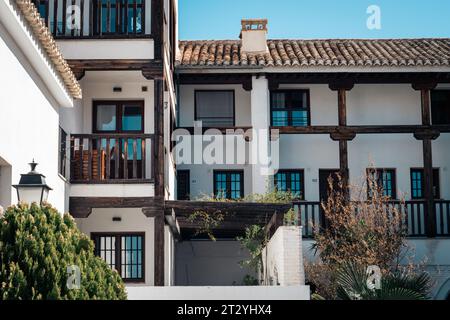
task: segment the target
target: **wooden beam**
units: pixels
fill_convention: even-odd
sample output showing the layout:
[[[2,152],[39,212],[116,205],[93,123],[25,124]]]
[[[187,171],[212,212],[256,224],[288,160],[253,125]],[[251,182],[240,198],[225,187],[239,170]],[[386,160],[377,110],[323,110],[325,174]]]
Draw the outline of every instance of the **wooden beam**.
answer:
[[[155,130],[154,153],[154,164],[155,192],[155,196],[164,198],[165,194],[164,171],[165,150],[164,145],[164,86],[163,79],[156,79],[154,82],[154,122]]]
[[[430,130],[441,133],[450,133],[450,125],[435,125],[431,126],[413,125],[368,125],[366,126],[348,126],[344,127],[334,126],[319,126],[297,127],[273,127],[273,129],[278,129],[280,134],[337,134],[349,134],[353,133],[358,134],[412,134],[426,130]]]
[[[228,74],[224,73],[220,74],[188,74],[182,73],[178,74],[179,80],[179,84],[184,85],[190,85],[213,84],[218,85],[237,84],[242,85],[243,89],[247,91],[252,91],[252,74]]]
[[[340,128],[345,128],[347,125],[347,119],[346,96],[346,91],[353,89],[353,83],[347,82],[340,83],[334,83],[329,85],[331,90],[337,90],[338,100],[338,122]],[[349,174],[348,151],[348,139],[343,138],[339,140],[339,160],[340,174],[343,180],[344,187],[347,191],[349,180]],[[333,138],[333,135],[330,136]]]
[[[104,60],[92,59],[90,60],[67,60],[68,64],[77,76],[84,76],[86,71],[142,71],[143,76],[149,80],[163,77],[163,65],[161,61],[151,60],[116,59],[108,59]]]
[[[426,230],[428,237],[432,238],[436,236],[436,219],[434,202],[433,185],[434,185],[433,178],[433,171],[432,148],[432,140],[428,139],[422,141],[423,145],[424,177],[424,196],[426,201],[425,208]]]
[[[439,131],[428,129],[414,132],[416,139],[422,140],[423,148],[424,178],[425,215],[426,225],[426,232],[428,237],[432,238],[436,236],[436,219],[433,189],[433,169],[432,146],[432,141],[438,137],[440,133]],[[436,87],[436,82],[421,82],[412,84],[413,89],[420,90],[421,96],[422,125],[429,128],[431,125],[431,103],[430,90]]]
[[[87,218],[92,212],[92,208],[133,208],[156,207],[158,206],[158,199],[151,197],[126,197],[128,198],[120,197],[70,197],[69,202],[69,211],[71,215],[75,218]]]
[[[173,209],[177,215],[182,214],[190,214],[196,211],[218,212],[216,211],[226,212],[230,214],[246,214],[251,216],[257,213],[264,215],[269,212],[271,217],[275,211],[280,212],[285,212],[292,208],[292,204],[278,204],[264,203],[242,202],[220,202],[214,201],[210,202],[206,201],[165,201],[165,209],[167,214],[171,214]]]
[[[151,34],[154,40],[154,50],[155,60],[163,60],[163,47],[162,45],[164,37],[163,29],[164,23],[164,0],[152,0],[151,7]]]
[[[308,73],[282,73],[278,74],[274,73],[267,74],[267,76],[269,83],[272,87],[277,87],[283,84],[324,84],[331,85],[330,90],[336,85],[338,87],[342,87],[343,84],[377,84],[390,83],[394,84],[398,83],[405,84],[418,83],[416,84],[450,83],[450,72],[431,72],[427,73],[415,72],[339,72],[313,73]]]

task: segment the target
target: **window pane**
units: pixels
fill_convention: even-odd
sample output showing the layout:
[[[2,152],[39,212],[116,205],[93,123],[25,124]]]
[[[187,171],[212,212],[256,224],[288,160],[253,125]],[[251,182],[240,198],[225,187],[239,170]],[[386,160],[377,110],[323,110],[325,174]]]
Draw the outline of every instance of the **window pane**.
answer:
[[[286,192],[287,190],[286,174],[284,173],[277,173],[275,179],[276,183],[276,187],[278,191],[282,192]]]
[[[306,92],[302,91],[292,91],[287,93],[288,99],[287,107],[291,109],[298,109],[307,108]]]
[[[242,183],[243,181],[243,174],[240,172],[215,172],[215,190],[214,190],[216,198],[225,199],[239,199],[243,197]]]
[[[308,112],[306,111],[292,111],[292,126],[308,126]]]
[[[272,94],[272,107],[278,109],[282,109],[286,108],[286,103],[285,94],[283,93],[276,92]]]
[[[290,170],[288,171],[284,171],[280,170],[275,176],[274,182],[276,187],[278,191],[285,192],[291,192],[296,198],[303,199],[304,197],[302,188],[303,182],[303,172],[298,170],[294,171]]]
[[[196,121],[203,121],[203,127],[232,127],[234,124],[234,92],[230,91],[196,91]]]
[[[138,106],[129,105],[125,105],[123,106],[122,115],[122,130],[125,131],[140,131],[143,129],[142,126],[143,112],[142,107]]]
[[[97,114],[96,115],[97,119],[96,128],[99,131],[115,131],[116,129],[116,105],[97,105],[96,110]]]
[[[275,126],[287,126],[289,125],[288,118],[288,112],[286,111],[273,111],[272,114],[272,125]]]
[[[241,176],[239,173],[233,174],[235,173],[231,174],[231,199],[237,199],[241,198]]]
[[[276,91],[271,93],[271,104],[272,126],[309,126],[308,92],[304,90],[289,90],[287,91]]]
[[[431,98],[432,120],[433,124],[439,125],[440,124],[445,125],[450,123],[450,90],[432,90],[431,93]]]
[[[143,240],[142,236],[122,236],[122,275],[124,278],[129,280],[142,278],[142,266],[143,256],[142,244]]]
[[[216,176],[216,192],[215,196],[218,198],[227,198],[226,183],[226,174],[217,173]]]

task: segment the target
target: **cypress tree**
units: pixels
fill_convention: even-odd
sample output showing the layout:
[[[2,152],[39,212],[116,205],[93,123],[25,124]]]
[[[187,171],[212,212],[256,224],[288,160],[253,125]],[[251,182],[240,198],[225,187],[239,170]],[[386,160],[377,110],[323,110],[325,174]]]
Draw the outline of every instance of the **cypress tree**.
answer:
[[[79,231],[73,218],[68,214],[60,215],[57,210],[46,204],[40,206],[36,204],[22,204],[8,208],[0,219],[0,300],[18,299],[25,300],[119,300],[126,299],[126,294],[123,282],[117,272],[113,270],[101,259],[94,255],[94,244],[86,235]],[[76,289],[67,285],[70,275],[67,268],[75,265],[80,271],[80,287]]]

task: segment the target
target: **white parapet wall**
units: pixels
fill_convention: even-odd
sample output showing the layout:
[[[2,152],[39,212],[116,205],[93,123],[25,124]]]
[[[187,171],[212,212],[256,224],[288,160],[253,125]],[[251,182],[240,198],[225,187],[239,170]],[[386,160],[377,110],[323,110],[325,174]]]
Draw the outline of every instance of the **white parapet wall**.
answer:
[[[305,284],[305,279],[302,248],[302,227],[298,226],[285,226],[277,229],[277,230],[270,240],[263,252],[263,259],[264,273],[261,279],[265,285],[291,286],[301,286]]]
[[[245,287],[241,286],[213,287],[150,287],[128,286],[127,291],[129,300],[172,300],[181,301],[204,300],[214,301],[215,300],[238,301],[242,300],[251,301],[286,300],[310,300],[310,291],[309,286],[292,286],[288,287],[264,286],[249,286]]]

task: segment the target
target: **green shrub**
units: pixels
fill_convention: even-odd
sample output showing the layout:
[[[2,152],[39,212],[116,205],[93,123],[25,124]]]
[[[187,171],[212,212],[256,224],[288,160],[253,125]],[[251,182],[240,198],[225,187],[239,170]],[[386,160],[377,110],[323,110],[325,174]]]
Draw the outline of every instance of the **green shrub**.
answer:
[[[25,300],[86,300],[90,299],[111,300],[126,299],[124,284],[117,272],[112,270],[104,261],[94,255],[94,244],[86,235],[79,231],[72,217],[68,214],[61,216],[55,209],[48,205],[41,206],[34,204],[30,206],[23,204],[17,206],[10,207],[0,219],[0,300],[20,299]],[[79,289],[69,289],[67,284],[69,276],[67,268],[71,266],[77,266],[81,273]]]

